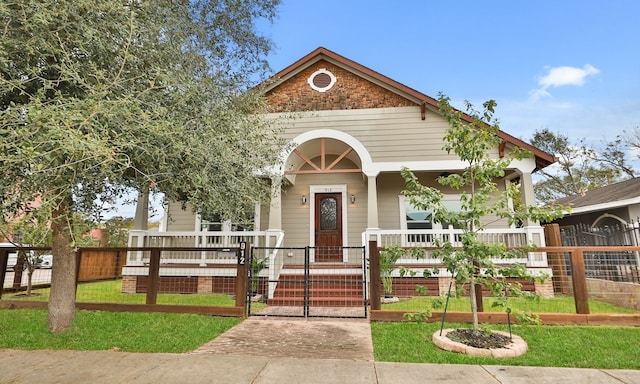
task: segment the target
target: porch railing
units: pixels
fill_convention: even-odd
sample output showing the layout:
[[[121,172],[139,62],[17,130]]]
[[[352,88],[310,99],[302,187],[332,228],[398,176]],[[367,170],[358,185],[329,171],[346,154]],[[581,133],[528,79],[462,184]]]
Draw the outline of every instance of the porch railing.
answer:
[[[198,256],[193,252],[174,251],[169,253],[163,258],[163,262],[182,264],[198,264],[202,266],[213,263],[217,264],[236,263],[235,248],[239,247],[241,242],[249,242],[252,246],[263,247],[280,247],[284,236],[283,231],[200,231],[164,232],[137,230],[129,230],[129,247],[178,248],[192,247],[201,248],[219,248],[214,252],[201,252]],[[143,265],[147,263],[143,252],[129,252],[127,259],[127,265]]]
[[[362,244],[367,247],[369,240],[375,240],[380,247],[388,247],[395,246],[425,248],[436,247],[438,241],[451,242],[454,247],[462,247],[461,239],[463,230],[450,227],[446,229],[395,230],[367,229],[362,235]],[[503,243],[510,247],[521,247],[531,245],[545,247],[544,229],[540,227],[521,228],[487,229],[479,233],[478,238],[489,243]],[[511,261],[515,261],[523,263],[530,267],[547,267],[547,257],[545,252],[529,252],[526,258]],[[407,262],[415,264],[439,264],[440,260],[428,257],[422,260],[399,260],[398,263]]]

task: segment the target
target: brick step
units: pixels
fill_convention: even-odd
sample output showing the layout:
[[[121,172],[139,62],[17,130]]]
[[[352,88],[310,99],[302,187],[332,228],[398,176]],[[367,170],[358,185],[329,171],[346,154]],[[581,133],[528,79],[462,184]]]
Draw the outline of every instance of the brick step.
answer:
[[[362,273],[319,273],[310,271],[309,278],[317,280],[321,279],[326,280],[362,280]],[[304,279],[304,273],[292,273],[280,272],[280,279],[299,280]]]
[[[313,270],[323,269],[334,270],[361,270],[363,266],[359,265],[350,264],[330,263],[316,263],[309,265],[309,270]],[[297,264],[284,264],[282,270],[304,270],[306,266]]]
[[[359,274],[339,275],[320,274],[320,275],[312,274],[308,276],[309,280],[314,281],[328,281],[333,282],[337,281],[350,283],[359,282],[363,280],[363,276]],[[290,274],[280,274],[279,281],[304,281],[305,277],[304,275]]]
[[[362,281],[356,282],[327,281],[326,281],[310,281],[308,285],[310,289],[337,289],[341,290],[358,289],[362,290],[363,283]],[[304,288],[305,284],[303,281],[284,281],[280,280],[277,285],[277,289]]]
[[[308,279],[309,305],[317,307],[356,307],[364,305],[363,292],[363,279],[360,266],[352,266],[325,264],[310,266]],[[279,278],[278,284],[274,293],[274,298],[267,301],[268,305],[304,306],[305,281],[304,266],[285,266]]]
[[[332,289],[318,288],[313,289],[309,289],[309,297],[352,297],[361,298],[363,295],[363,288],[350,288],[346,289],[336,288]],[[304,297],[305,291],[303,287],[298,288],[287,288],[277,289],[274,293],[274,298],[285,297]]]
[[[312,307],[356,307],[363,306],[365,303],[363,297],[357,298],[329,297],[317,298],[309,297],[309,305]],[[292,297],[286,297],[284,298],[279,298],[269,299],[267,302],[268,305],[281,306],[304,306],[304,298]]]

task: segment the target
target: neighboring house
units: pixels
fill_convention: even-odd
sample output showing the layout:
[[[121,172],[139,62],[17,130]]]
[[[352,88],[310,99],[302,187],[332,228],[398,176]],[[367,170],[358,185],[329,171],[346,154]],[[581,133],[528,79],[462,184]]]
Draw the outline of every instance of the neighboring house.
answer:
[[[592,227],[603,227],[630,223],[639,219],[640,215],[640,178],[635,178],[616,183],[575,195],[559,199],[555,203],[572,208],[564,217],[553,221],[561,226],[582,224]]]
[[[454,154],[448,154],[441,148],[448,123],[439,112],[435,99],[324,48],[318,48],[275,75],[275,81],[266,84],[263,92],[273,110],[267,117],[284,121],[284,134],[292,145],[284,155],[280,175],[272,180],[273,193],[271,203],[257,207],[252,229],[222,222],[212,217],[202,217],[176,204],[169,204],[160,232],[150,233],[145,232],[145,202],[143,197],[131,235],[130,245],[163,244],[201,246],[234,246],[243,237],[259,247],[312,247],[311,262],[351,263],[351,253],[341,248],[349,246],[365,247],[370,239],[376,239],[380,245],[430,246],[436,236],[454,234],[457,230],[431,222],[431,212],[417,210],[401,195],[405,186],[400,174],[402,168],[407,167],[416,173],[424,185],[439,186],[436,180],[442,174],[460,172],[466,165]],[[555,161],[553,156],[501,131],[502,144],[494,149],[493,156],[502,157],[516,146],[532,151],[534,157],[513,162],[504,178],[498,181],[502,187],[512,182],[519,182],[524,205],[535,204],[531,174]],[[514,246],[530,243],[544,245],[543,231],[539,223],[527,222],[521,228],[508,227],[504,221],[495,221],[487,231],[487,236]],[[444,189],[446,204],[453,208],[459,205],[460,191]],[[547,267],[545,255],[538,253],[526,262],[532,267]],[[271,277],[282,256],[273,251],[269,272]],[[224,257],[202,256],[201,266]],[[143,262],[139,256],[129,261],[129,265]],[[295,111],[295,119],[283,118]]]
[[[560,238],[563,246],[640,246],[640,179],[634,178],[575,195],[559,199],[555,203],[572,208],[565,216],[554,221],[559,226]],[[640,283],[640,253],[627,251],[610,251],[606,252],[585,252],[585,268],[588,278],[612,281]],[[590,287],[589,292],[597,292],[606,291],[601,287]],[[589,279],[588,284],[595,284]],[[620,288],[615,288],[614,291],[618,292]]]

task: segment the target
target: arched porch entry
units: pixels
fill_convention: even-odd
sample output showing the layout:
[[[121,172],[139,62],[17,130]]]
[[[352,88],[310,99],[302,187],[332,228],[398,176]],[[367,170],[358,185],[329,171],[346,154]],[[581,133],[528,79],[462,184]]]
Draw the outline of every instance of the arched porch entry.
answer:
[[[368,226],[366,221],[362,222],[362,217],[367,217],[370,210],[377,214],[377,199],[370,200],[363,174],[367,168],[371,168],[371,159],[369,154],[361,143],[351,136],[339,131],[323,129],[307,132],[293,139],[294,144],[287,156],[282,175],[291,192],[301,196],[302,211],[308,224],[308,229],[305,234],[295,230],[285,232],[285,239],[313,247],[312,261],[338,262],[347,261],[341,247],[354,244],[354,233],[361,234]],[[296,213],[284,211],[283,216],[292,216]],[[371,186],[375,190],[375,183]]]

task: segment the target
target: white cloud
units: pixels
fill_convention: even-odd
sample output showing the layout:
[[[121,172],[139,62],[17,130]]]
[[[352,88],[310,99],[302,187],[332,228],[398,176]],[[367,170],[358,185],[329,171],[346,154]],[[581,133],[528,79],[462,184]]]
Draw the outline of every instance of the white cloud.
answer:
[[[579,86],[583,85],[587,76],[598,74],[600,71],[591,65],[587,64],[582,69],[573,67],[567,67],[567,66],[551,68],[546,76],[541,77],[538,82],[540,86],[544,89],[551,87],[556,87],[568,85],[574,85]]]
[[[587,77],[600,73],[600,70],[589,64],[587,64],[582,68],[565,66],[557,67],[549,67],[547,74],[538,79],[538,84],[540,88],[533,90],[529,92],[530,100],[536,101],[544,97],[549,97],[552,95],[548,92],[548,88],[566,86],[582,86],[585,82]]]
[[[529,92],[529,94],[530,100],[535,101],[537,101],[542,98],[546,97],[550,97],[552,95],[545,89],[536,89]]]

